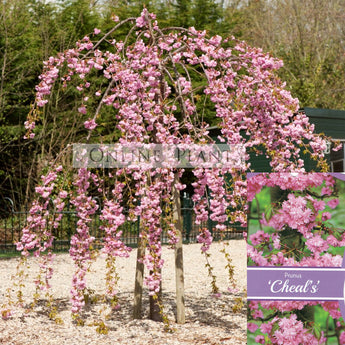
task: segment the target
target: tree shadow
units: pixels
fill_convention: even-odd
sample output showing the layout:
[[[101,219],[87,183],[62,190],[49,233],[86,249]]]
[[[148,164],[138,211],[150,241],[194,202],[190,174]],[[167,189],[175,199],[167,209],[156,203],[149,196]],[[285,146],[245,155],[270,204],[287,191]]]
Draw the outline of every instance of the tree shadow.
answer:
[[[213,297],[211,294],[207,296],[198,296],[189,294],[185,296],[186,320],[186,324],[191,324],[196,323],[211,327],[215,327],[227,333],[231,333],[231,330],[239,328],[239,318],[246,320],[247,312],[246,296],[243,294],[237,294],[225,293],[219,298]],[[90,293],[86,303],[80,314],[80,318],[86,322],[99,321],[105,318],[98,311],[106,306],[108,315],[106,321],[109,330],[115,331],[122,324],[127,324],[133,321],[133,292],[118,292],[118,300],[121,308],[115,310],[111,310],[111,302],[102,295],[94,293]],[[55,322],[49,315],[51,310],[47,305],[47,300],[41,298],[35,305],[32,312],[20,317],[22,322],[26,323],[25,319],[29,317],[34,317],[38,315],[43,316],[40,321],[43,323]],[[171,292],[163,292],[164,311],[172,323],[176,323],[176,307],[175,294]],[[57,298],[53,300],[53,305],[56,309],[58,317],[60,313],[71,310],[71,301],[67,298]],[[149,320],[149,297],[148,292],[144,290],[142,307],[141,320]],[[236,297],[240,297],[245,301],[242,307],[236,314],[232,311]],[[140,326],[145,330],[151,328],[150,323],[141,322]]]

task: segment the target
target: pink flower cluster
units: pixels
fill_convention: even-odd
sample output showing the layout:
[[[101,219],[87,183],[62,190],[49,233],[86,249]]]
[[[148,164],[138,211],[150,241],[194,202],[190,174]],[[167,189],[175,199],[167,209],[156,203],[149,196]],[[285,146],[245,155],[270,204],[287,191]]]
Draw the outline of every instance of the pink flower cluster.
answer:
[[[166,190],[168,188],[174,177],[167,171],[162,170],[161,174],[163,178],[157,178],[153,172],[152,174],[153,181],[149,186],[145,182],[146,178],[152,179],[147,176],[143,181],[139,181],[137,185],[139,187],[137,193],[140,197],[140,206],[137,208],[140,214],[142,225],[144,229],[140,234],[141,239],[146,244],[148,251],[143,258],[143,262],[150,272],[145,278],[145,283],[149,289],[149,295],[155,295],[160,291],[161,277],[161,271],[164,261],[161,256],[162,251],[161,242],[161,235],[162,231],[161,222],[161,216],[162,212],[161,205],[162,195]]]
[[[312,188],[320,186],[325,182],[325,186],[332,186],[334,183],[334,178],[330,175],[326,173],[296,173],[261,173],[256,175],[250,179],[250,184],[248,184],[248,201],[252,201],[257,193],[259,193],[264,186],[270,187],[277,186],[283,190],[302,191],[308,188]]]
[[[102,250],[107,256],[109,264],[113,262],[111,258],[122,257],[128,257],[131,250],[131,248],[126,246],[121,239],[122,231],[118,228],[125,223],[126,218],[123,213],[123,209],[120,205],[119,200],[123,198],[122,192],[124,187],[123,183],[119,182],[115,184],[113,191],[112,189],[113,198],[105,201],[100,218],[105,222],[101,229],[105,231],[104,246]],[[117,275],[115,269],[111,264],[107,268],[107,294],[112,298],[116,295]]]
[[[258,174],[248,180],[249,199],[253,200],[263,187],[278,187],[283,191],[288,192],[285,200],[274,206],[269,215],[264,214],[261,223],[265,228],[249,235],[247,249],[248,263],[260,266],[300,266],[323,267],[341,267],[343,258],[339,255],[329,253],[330,246],[335,247],[345,246],[345,233],[328,223],[332,216],[331,212],[326,211],[326,207],[333,209],[337,207],[339,200],[336,195],[335,178],[329,174],[315,173],[301,173],[297,174],[285,173],[273,173],[271,174]],[[254,333],[260,328],[261,334],[256,336],[255,341],[262,344],[323,344],[326,339],[322,332],[320,338],[316,338],[314,333],[310,330],[312,326],[304,325],[302,321],[297,318],[298,312],[305,308],[320,305],[335,319],[339,319],[341,315],[338,302],[284,301],[249,301],[250,318],[256,323],[249,322],[248,331]],[[288,242],[282,234],[282,230],[291,232],[291,236],[295,236],[295,241]],[[264,316],[263,311],[268,311],[273,315],[271,319]],[[342,340],[345,336],[343,331],[338,338]],[[270,233],[264,231],[270,228]],[[303,244],[299,244],[298,237]]]
[[[262,324],[260,327],[261,332],[268,335],[270,340],[270,344],[283,344],[296,345],[307,344],[312,345],[323,344],[326,340],[325,336],[320,338],[321,339],[316,339],[314,335],[304,328],[303,322],[297,320],[297,316],[293,314],[289,317],[285,317],[280,320],[277,316],[271,321],[267,323]],[[255,342],[258,344],[267,344],[266,338],[262,335],[257,335],[255,338]],[[253,323],[248,323],[248,330],[253,333],[258,329],[258,325]],[[279,326],[278,330],[273,331],[273,326],[276,322]]]
[[[90,185],[90,179],[92,182],[92,175],[90,171],[82,167],[78,172],[78,179],[73,183],[77,188],[77,196],[71,199],[71,203],[75,206],[78,219],[77,226],[77,232],[71,237],[70,250],[69,252],[71,257],[75,264],[76,269],[72,281],[71,296],[72,308],[72,312],[74,315],[78,315],[85,303],[84,300],[84,293],[86,286],[86,280],[85,276],[92,258],[90,248],[95,238],[89,235],[89,224],[92,220],[91,216],[94,215],[98,208],[97,204],[91,197],[87,195],[87,191]]]
[[[209,248],[212,243],[212,238],[211,234],[208,229],[204,228],[205,229],[202,229],[200,233],[197,237],[198,242],[203,244],[202,245],[201,250],[204,252],[208,251]]]
[[[267,224],[277,230],[280,230],[287,226],[293,229],[297,229],[307,238],[311,236],[311,229],[313,228],[315,219],[316,219],[316,214],[313,209],[307,206],[308,200],[307,198],[299,196],[296,197],[294,194],[289,194],[288,199],[282,203],[282,207],[279,212],[272,216]]]
[[[53,273],[52,265],[54,257],[51,251],[54,238],[52,234],[52,229],[57,228],[62,217],[62,212],[56,216],[50,212],[49,207],[52,195],[54,191],[56,180],[59,174],[62,170],[62,166],[55,166],[45,175],[41,176],[42,184],[35,189],[38,196],[37,200],[33,202],[29,212],[30,214],[27,219],[27,224],[22,231],[22,235],[20,241],[16,244],[17,250],[21,252],[23,256],[27,257],[30,255],[30,251],[34,251],[34,256],[39,258],[39,265],[40,271],[38,275],[34,280],[37,291],[42,290],[47,291],[50,287],[49,282]],[[65,205],[64,199],[67,195],[66,191],[62,191],[55,197],[53,202],[56,211],[61,212]],[[40,254],[45,254],[42,258]]]

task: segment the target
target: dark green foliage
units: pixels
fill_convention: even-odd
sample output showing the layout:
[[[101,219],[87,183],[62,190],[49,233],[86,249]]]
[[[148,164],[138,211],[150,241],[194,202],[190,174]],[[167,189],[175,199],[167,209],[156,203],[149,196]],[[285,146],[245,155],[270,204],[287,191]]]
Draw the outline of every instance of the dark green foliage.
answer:
[[[53,114],[51,124],[44,121],[39,125],[45,128],[43,135],[31,142],[22,140],[25,132],[24,122],[30,109],[30,105],[34,100],[35,86],[39,81],[38,77],[42,71],[43,60],[75,45],[76,41],[92,31],[99,21],[99,16],[93,9],[89,0],[64,1],[60,3],[45,3],[35,0],[13,0],[0,2],[0,133],[0,199],[8,195],[15,201],[17,208],[31,197],[33,187],[37,181],[42,165],[57,153],[62,146],[66,145],[65,139],[71,135],[70,130],[74,117],[69,113],[64,112],[65,108],[60,101],[57,108],[52,105],[45,111],[47,116]],[[74,98],[70,95],[65,100],[65,107]]]
[[[253,45],[261,47],[284,61],[284,67],[279,71],[281,78],[285,80],[294,97],[298,98],[302,107],[310,107],[334,109],[345,109],[345,103],[343,81],[343,73],[345,65],[345,53],[343,41],[344,14],[345,6],[344,1],[338,0],[322,1],[308,0],[304,1],[284,0],[253,0],[248,2],[237,1],[242,12],[243,23],[239,22],[244,39]]]
[[[194,23],[195,28],[199,30],[204,29],[211,31],[211,33],[216,33],[220,34],[219,30],[221,26],[222,20],[222,10],[219,4],[213,0],[195,0],[194,3],[192,13],[193,13]]]

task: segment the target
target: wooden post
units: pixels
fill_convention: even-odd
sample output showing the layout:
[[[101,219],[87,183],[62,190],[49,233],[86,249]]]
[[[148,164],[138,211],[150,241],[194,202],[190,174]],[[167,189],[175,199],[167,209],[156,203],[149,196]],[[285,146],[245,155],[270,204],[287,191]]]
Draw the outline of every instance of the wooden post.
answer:
[[[142,305],[143,284],[144,268],[144,264],[138,260],[143,258],[145,254],[145,246],[142,241],[140,237],[138,237],[138,238],[137,260],[136,265],[135,284],[134,295],[133,318],[136,319],[141,319]]]
[[[173,189],[174,208],[173,213],[173,217],[175,221],[175,225],[177,230],[178,241],[175,247],[175,269],[176,291],[176,298],[177,316],[176,321],[180,324],[185,324],[185,307],[184,284],[183,254],[182,229],[181,206],[180,195],[179,190],[175,189],[175,185],[178,181],[178,177],[175,173],[175,179]]]

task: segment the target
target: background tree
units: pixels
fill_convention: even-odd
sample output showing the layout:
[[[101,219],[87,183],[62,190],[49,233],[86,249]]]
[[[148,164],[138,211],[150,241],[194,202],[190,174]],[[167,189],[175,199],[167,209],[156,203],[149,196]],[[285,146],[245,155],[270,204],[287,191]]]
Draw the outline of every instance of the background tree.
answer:
[[[32,157],[29,153],[35,147],[33,143],[24,145],[22,138],[24,133],[23,125],[29,105],[32,101],[34,94],[34,86],[37,82],[37,77],[41,68],[41,59],[45,57],[42,50],[40,30],[36,22],[31,19],[35,17],[34,8],[35,2],[24,0],[0,2],[1,15],[0,46],[1,79],[0,86],[0,125],[1,177],[1,194],[10,196],[20,204],[25,202],[24,198],[26,186],[25,176],[27,177],[24,171],[32,172],[34,168],[30,161],[26,159],[28,155]],[[44,25],[44,19],[42,15],[39,25]]]
[[[27,114],[34,99],[35,86],[39,81],[38,77],[42,68],[42,61],[62,50],[66,49],[74,45],[77,38],[89,32],[95,27],[99,16],[91,5],[92,1],[66,1],[59,3],[46,3],[36,0],[15,0],[0,2],[0,64],[1,68],[0,93],[0,198],[9,197],[15,202],[15,207],[20,208],[30,200],[34,185],[38,182],[37,178],[44,164],[65,145],[65,140],[72,136],[73,121],[66,121],[65,107],[52,107],[46,110],[55,120],[48,124],[43,121],[40,125],[44,128],[44,133],[38,138],[29,142],[22,141],[25,133],[24,122]],[[63,99],[67,105],[71,100],[71,94]],[[61,129],[56,137],[56,128]]]
[[[193,24],[198,30],[206,29],[212,34],[217,33],[221,35],[223,34],[222,24],[224,23],[223,16],[223,9],[217,1],[211,0],[204,0],[206,1],[198,0],[194,0],[192,8]]]
[[[245,40],[262,48],[281,58],[284,62],[284,66],[280,72],[282,79],[287,81],[287,84],[293,95],[299,99],[302,106],[325,108],[344,109],[345,103],[342,72],[345,65],[345,53],[343,41],[344,37],[344,15],[345,5],[343,1],[335,0],[328,1],[314,0],[301,1],[293,0],[274,1],[257,0],[241,4],[244,11],[243,36]]]

